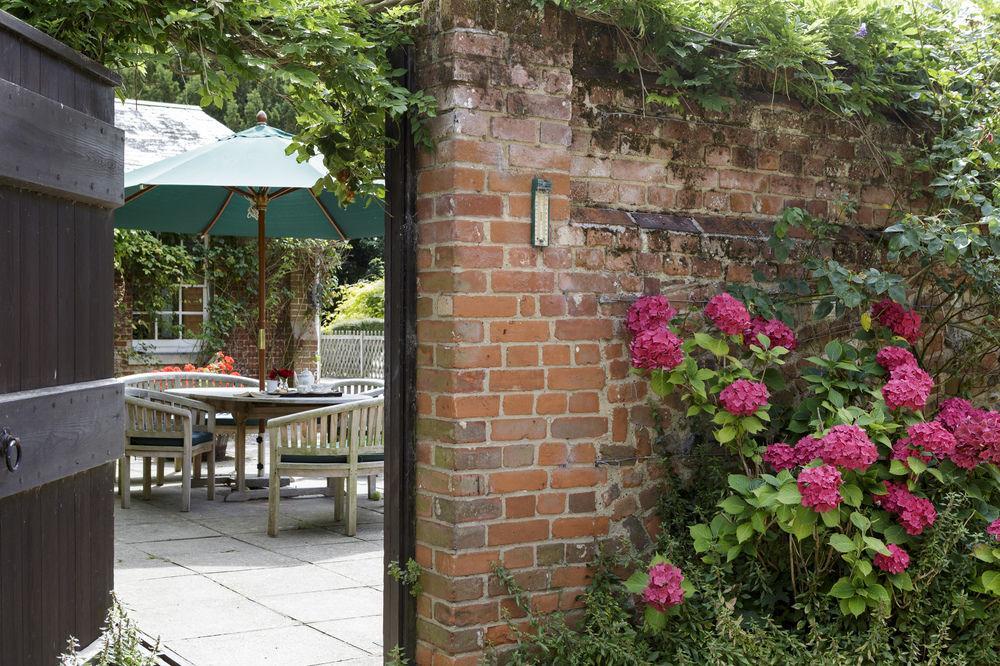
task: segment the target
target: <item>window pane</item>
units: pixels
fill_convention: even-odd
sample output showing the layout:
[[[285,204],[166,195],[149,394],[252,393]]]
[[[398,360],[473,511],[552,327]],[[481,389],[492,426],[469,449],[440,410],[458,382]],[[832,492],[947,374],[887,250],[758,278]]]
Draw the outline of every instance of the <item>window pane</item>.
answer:
[[[139,340],[147,340],[152,339],[154,332],[151,317],[145,314],[135,313],[133,316],[133,331],[132,338]]]
[[[194,315],[186,314],[182,316],[185,333],[184,334],[184,338],[194,337],[202,332],[203,322],[203,315],[199,314]]]
[[[199,312],[203,310],[203,298],[204,292],[202,287],[183,287],[183,304],[182,310]]]
[[[158,315],[158,339],[175,339],[179,338],[179,329],[177,315],[173,313],[162,313]]]

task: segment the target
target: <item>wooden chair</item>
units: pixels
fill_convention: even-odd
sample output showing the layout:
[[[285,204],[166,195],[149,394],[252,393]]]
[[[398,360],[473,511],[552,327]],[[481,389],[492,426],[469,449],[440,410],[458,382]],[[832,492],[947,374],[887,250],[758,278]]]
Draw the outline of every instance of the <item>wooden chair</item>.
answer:
[[[330,381],[322,381],[323,386],[335,390],[339,390],[345,395],[354,395],[363,393],[376,392],[380,389],[384,389],[384,381],[380,379],[364,378],[352,378],[348,379],[341,379]]]
[[[339,390],[345,395],[366,395],[377,397],[384,395],[384,380],[371,378],[349,378],[336,380],[329,382],[322,382],[324,386],[335,390]],[[377,475],[370,475],[367,479],[367,497],[372,500],[376,499],[377,485]]]
[[[205,403],[157,391],[129,387],[125,390],[126,424],[124,455],[119,462],[119,483],[122,507],[127,509],[130,504],[130,457],[143,457],[143,497],[148,500],[151,495],[151,459],[176,458],[181,459],[182,483],[181,512],[190,511],[192,467],[195,457],[208,452],[207,499],[214,500],[215,462],[214,458],[215,420],[214,408]]]
[[[135,388],[162,391],[175,388],[196,387],[236,387],[247,386],[249,391],[259,387],[258,380],[250,377],[211,373],[176,371],[142,373],[123,377],[122,381],[126,388]],[[233,415],[226,413],[216,413],[216,437],[220,446],[225,447],[231,434],[235,438],[236,424]],[[157,485],[162,485],[164,480],[164,459],[160,457],[157,461]],[[202,458],[208,458],[204,456],[198,460],[194,470],[194,478],[199,479],[201,475]],[[259,423],[255,419],[247,422],[247,426],[255,426]],[[175,468],[179,467],[180,459],[177,459]]]
[[[356,534],[357,520],[357,481],[359,476],[384,473],[383,398],[378,397],[303,412],[268,420],[270,454],[268,529],[269,536],[277,536],[278,513],[280,497],[280,480],[282,475],[326,478],[328,487],[335,499],[335,520],[345,520],[346,532],[350,537]]]

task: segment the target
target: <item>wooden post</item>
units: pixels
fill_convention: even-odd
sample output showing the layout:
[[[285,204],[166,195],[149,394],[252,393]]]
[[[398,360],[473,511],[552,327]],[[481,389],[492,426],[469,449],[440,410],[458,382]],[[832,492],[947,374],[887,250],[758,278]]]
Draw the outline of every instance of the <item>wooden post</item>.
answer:
[[[258,352],[259,389],[262,393],[265,389],[266,355],[266,274],[266,244],[265,229],[267,200],[266,195],[257,197],[256,205],[258,214]]]

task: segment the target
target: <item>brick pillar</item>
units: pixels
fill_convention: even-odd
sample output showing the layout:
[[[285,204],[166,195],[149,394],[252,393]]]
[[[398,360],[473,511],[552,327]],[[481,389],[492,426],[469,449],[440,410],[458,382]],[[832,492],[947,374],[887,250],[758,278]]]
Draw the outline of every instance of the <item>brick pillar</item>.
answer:
[[[510,639],[500,611],[514,608],[490,572],[494,561],[513,571],[540,610],[570,609],[585,582],[594,537],[608,533],[608,519],[597,515],[597,489],[606,479],[606,470],[595,466],[595,440],[609,436],[610,420],[601,405],[606,378],[598,342],[611,336],[611,322],[598,317],[597,300],[589,284],[579,285],[572,271],[572,256],[561,241],[569,232],[569,156],[574,26],[567,14],[502,9],[496,2],[453,3],[430,18],[431,28],[420,43],[422,87],[438,97],[440,116],[435,122],[436,149],[423,155],[419,170],[418,375],[418,559],[426,571],[418,611],[418,664],[475,664],[486,642],[502,643]],[[531,179],[540,175],[554,182],[551,200],[552,246],[539,250],[529,244]],[[467,13],[455,8],[475,4]]]

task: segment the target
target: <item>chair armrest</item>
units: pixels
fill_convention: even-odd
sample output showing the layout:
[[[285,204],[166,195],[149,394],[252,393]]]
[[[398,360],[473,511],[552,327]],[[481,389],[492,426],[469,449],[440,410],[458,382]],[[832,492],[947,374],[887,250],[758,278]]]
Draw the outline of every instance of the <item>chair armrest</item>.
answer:
[[[323,407],[267,420],[268,429],[280,427],[300,422],[307,422],[311,420],[353,410],[363,406],[367,407],[384,399],[380,397],[358,400],[354,400],[340,404]]]
[[[215,408],[210,404],[197,400],[165,392],[157,391],[150,389],[128,389],[129,393],[138,397],[159,402],[165,402],[186,407],[213,414],[215,413]]]
[[[134,406],[170,414],[184,419],[191,420],[192,416],[190,410],[156,401],[146,399],[131,395],[125,395],[125,402]]]

